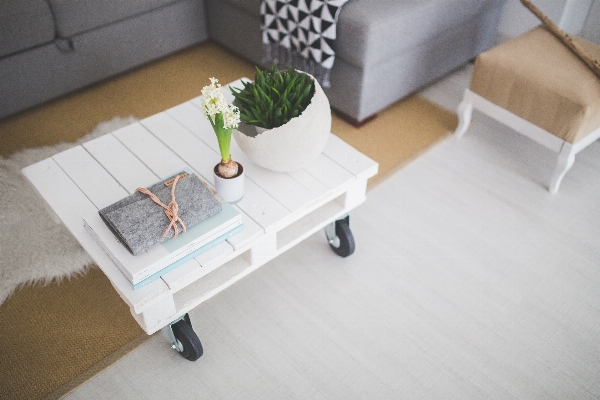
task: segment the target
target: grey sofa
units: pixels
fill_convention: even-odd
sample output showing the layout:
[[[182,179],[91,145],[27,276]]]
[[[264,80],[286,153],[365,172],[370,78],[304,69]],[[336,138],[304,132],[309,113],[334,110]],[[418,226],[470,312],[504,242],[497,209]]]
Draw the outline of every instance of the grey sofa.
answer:
[[[331,73],[331,88],[325,90],[332,107],[354,122],[359,124],[391,104],[430,83],[471,60],[478,54],[495,44],[497,26],[505,0],[351,0],[341,9],[337,29],[337,39],[334,45],[336,60]],[[259,24],[260,18],[259,7],[261,0],[207,0],[209,29],[211,39],[260,66],[263,53]]]
[[[208,39],[205,0],[126,0],[122,1],[106,0],[0,0],[0,118],[10,115],[143,64],[160,57]]]
[[[10,115],[109,77],[209,38],[256,64],[264,67],[260,28],[259,0],[0,0],[0,118]],[[331,73],[331,88],[325,90],[333,109],[359,124],[391,104],[464,64],[494,44],[499,17],[505,0],[351,0],[341,9],[335,46],[336,61]]]

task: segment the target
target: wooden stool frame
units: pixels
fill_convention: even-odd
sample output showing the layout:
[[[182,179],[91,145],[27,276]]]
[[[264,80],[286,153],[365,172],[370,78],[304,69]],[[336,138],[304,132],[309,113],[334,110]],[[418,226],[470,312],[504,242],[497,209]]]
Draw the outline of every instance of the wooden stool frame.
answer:
[[[556,194],[563,178],[573,164],[575,159],[575,155],[600,138],[600,126],[595,130],[582,139],[575,143],[570,143],[560,138],[532,123],[497,105],[466,88],[463,98],[458,108],[459,123],[455,131],[455,135],[459,140],[466,133],[471,121],[473,108],[500,122],[521,134],[559,154],[556,166],[548,188],[551,193]]]

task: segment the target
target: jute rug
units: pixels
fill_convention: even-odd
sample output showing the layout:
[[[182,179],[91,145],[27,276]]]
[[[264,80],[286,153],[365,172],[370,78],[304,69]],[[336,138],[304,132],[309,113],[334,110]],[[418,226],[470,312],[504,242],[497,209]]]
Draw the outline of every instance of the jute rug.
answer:
[[[143,118],[197,96],[210,77],[215,76],[226,83],[242,76],[253,77],[254,66],[207,42],[103,83],[0,122],[1,158],[0,170],[3,179],[0,264],[14,267],[10,272],[0,268],[0,398],[19,399],[59,398],[135,348],[148,338],[131,316],[127,307],[101,272],[62,226],[53,222],[36,193],[22,194],[16,189],[27,184],[17,171],[32,160],[43,158],[72,146],[74,142],[91,138],[132,120],[115,116]],[[357,130],[334,115],[332,132],[380,163],[380,172],[369,184],[375,184],[435,142],[447,136],[456,126],[456,116],[417,96],[413,96],[380,113],[376,119]],[[12,203],[24,203],[22,208],[4,207]]]

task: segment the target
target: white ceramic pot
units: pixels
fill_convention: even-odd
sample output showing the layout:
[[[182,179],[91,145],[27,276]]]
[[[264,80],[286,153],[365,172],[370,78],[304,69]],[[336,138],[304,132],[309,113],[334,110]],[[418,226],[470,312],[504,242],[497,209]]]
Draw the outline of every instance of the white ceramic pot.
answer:
[[[232,178],[222,178],[217,173],[217,168],[219,164],[215,165],[213,172],[214,184],[217,194],[223,198],[227,202],[232,203],[236,203],[243,197],[244,191],[244,185],[245,173],[242,164],[238,163],[238,175]]]
[[[331,130],[331,111],[329,101],[319,84],[315,79],[315,92],[311,102],[302,114],[280,127],[258,133],[255,132],[256,127],[244,124],[240,124],[239,130],[234,130],[233,135],[240,148],[248,157],[254,163],[268,169],[279,172],[288,172],[300,169],[316,158],[324,149]]]

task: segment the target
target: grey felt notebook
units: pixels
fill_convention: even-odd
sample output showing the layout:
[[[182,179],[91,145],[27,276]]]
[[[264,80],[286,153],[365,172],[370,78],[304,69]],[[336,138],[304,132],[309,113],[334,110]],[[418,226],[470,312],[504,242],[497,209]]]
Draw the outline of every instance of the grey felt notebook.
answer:
[[[154,202],[147,194],[137,192],[99,211],[100,216],[122,244],[134,255],[140,254],[154,246],[174,236],[174,230],[170,229],[165,237],[162,237],[171,222],[160,205]],[[175,200],[178,205],[178,215],[188,229],[209,217],[219,213],[222,209],[221,203],[206,185],[195,174],[190,174],[178,180],[175,189]],[[171,187],[164,184],[178,175],[174,175],[147,188],[152,193],[164,204],[168,205],[171,201]],[[184,234],[181,225],[177,223],[180,235]],[[184,171],[179,174],[188,174]]]

